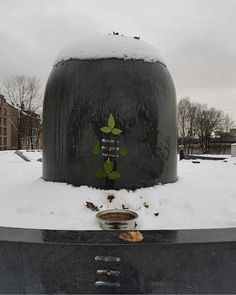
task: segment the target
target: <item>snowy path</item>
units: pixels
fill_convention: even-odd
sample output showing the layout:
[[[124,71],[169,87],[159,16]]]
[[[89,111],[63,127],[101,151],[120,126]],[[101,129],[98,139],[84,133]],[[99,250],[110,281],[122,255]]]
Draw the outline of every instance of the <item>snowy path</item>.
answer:
[[[139,214],[138,229],[162,229],[197,228],[236,227],[236,158],[228,158],[227,162],[219,161],[210,161],[204,160],[197,164],[185,160],[178,163],[178,169],[179,181],[173,184],[161,185],[151,188],[141,189],[134,192],[120,191],[114,191],[115,199],[110,203],[107,199],[108,192],[85,187],[78,188],[62,183],[45,182],[40,178],[42,163],[35,161],[41,157],[41,153],[29,154],[32,162],[25,162],[11,151],[0,152],[0,225],[4,226],[42,228],[69,229],[98,229],[95,218],[95,213],[84,207],[87,200],[104,209],[111,208],[121,208],[123,204]],[[150,208],[144,207],[145,202]],[[153,214],[159,212],[158,217]]]

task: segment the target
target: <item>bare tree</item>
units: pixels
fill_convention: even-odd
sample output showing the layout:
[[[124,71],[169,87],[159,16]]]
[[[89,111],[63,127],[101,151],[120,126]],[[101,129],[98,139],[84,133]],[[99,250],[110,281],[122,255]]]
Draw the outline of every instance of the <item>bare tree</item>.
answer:
[[[190,149],[193,150],[192,145],[195,138],[197,134],[197,114],[199,110],[200,106],[200,104],[198,103],[190,103],[189,106],[187,120],[187,153],[190,153]]]
[[[196,121],[197,119],[197,132],[198,134],[201,147],[202,148],[204,153],[209,153],[210,149],[210,139],[214,131],[219,130],[221,127],[224,113],[212,107],[210,108],[205,104],[201,104],[199,108],[198,109],[197,116]]]
[[[1,85],[0,90],[5,97],[8,102],[17,109],[19,118],[18,139],[18,149],[22,148],[21,140],[24,135],[24,128],[23,123],[27,122],[28,126],[27,126],[30,133],[29,135],[31,139],[31,147],[33,147],[33,123],[35,119],[34,113],[41,107],[42,103],[40,89],[40,81],[35,77],[27,77],[23,75],[13,75],[2,81]]]
[[[189,98],[184,98],[179,101],[178,106],[178,130],[179,138],[181,138],[181,142],[185,147],[185,151],[188,153],[193,152],[194,143],[198,142],[204,154],[210,152],[210,141],[213,136],[213,134],[219,131],[221,132],[221,139],[224,144],[224,153],[226,149],[226,143],[228,134],[230,130],[234,123],[230,116],[221,111],[214,108],[209,108],[206,104],[194,103],[189,100]]]
[[[178,117],[177,115],[178,121],[178,132],[179,136],[181,139],[181,145],[185,145],[187,153],[189,153],[191,148],[194,137],[196,136],[197,130],[196,120],[198,108],[199,108],[199,104],[190,102],[189,98],[183,98],[179,101],[178,105],[178,109],[177,111]]]
[[[186,136],[187,136],[188,114],[190,105],[190,101],[189,98],[182,98],[179,102],[177,108],[177,114],[178,128],[178,132],[179,136],[181,139],[181,144],[184,145]]]
[[[229,135],[230,130],[233,126],[234,125],[234,121],[232,119],[228,114],[224,114],[222,120],[221,129],[219,130],[223,133],[220,134],[222,134],[221,138],[223,142],[224,146],[224,150],[223,153],[227,152],[226,151],[227,139],[228,133]]]

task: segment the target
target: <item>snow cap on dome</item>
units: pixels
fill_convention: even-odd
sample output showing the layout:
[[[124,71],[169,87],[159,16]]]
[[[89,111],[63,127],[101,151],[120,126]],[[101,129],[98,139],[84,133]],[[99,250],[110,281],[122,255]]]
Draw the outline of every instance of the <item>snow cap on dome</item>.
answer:
[[[155,62],[159,62],[165,65],[165,63],[155,47],[146,42],[141,40],[137,37],[128,37],[121,35],[104,35],[96,34],[98,35],[86,36],[81,38],[75,43],[65,48],[60,52],[55,61],[54,64],[55,65],[60,62],[72,59],[96,59],[113,58],[117,58],[127,60],[131,59],[140,60],[140,59],[151,63]]]

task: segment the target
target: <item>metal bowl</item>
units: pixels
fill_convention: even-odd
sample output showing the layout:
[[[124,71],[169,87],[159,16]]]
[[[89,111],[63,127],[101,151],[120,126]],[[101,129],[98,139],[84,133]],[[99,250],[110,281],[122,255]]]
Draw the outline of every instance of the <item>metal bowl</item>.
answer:
[[[105,230],[131,230],[135,229],[136,225],[136,219],[138,218],[138,214],[134,212],[129,210],[116,209],[113,209],[109,210],[105,210],[100,212],[95,215],[98,220],[100,227]]]

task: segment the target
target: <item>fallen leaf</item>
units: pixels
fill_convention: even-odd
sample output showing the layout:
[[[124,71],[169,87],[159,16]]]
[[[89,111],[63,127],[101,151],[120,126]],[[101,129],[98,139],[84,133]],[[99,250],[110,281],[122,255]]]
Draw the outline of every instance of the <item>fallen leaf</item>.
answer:
[[[149,206],[145,201],[143,204],[145,208],[149,208]]]
[[[87,202],[86,200],[86,207],[91,210],[94,211],[99,211],[98,207],[93,204],[92,202]]]
[[[128,231],[126,232],[120,233],[119,236],[120,239],[131,242],[139,242],[143,240],[143,234],[138,231]]]
[[[112,199],[115,199],[115,196],[111,194],[107,196],[107,200],[108,199],[110,203],[114,200]]]

